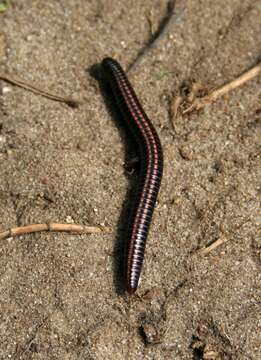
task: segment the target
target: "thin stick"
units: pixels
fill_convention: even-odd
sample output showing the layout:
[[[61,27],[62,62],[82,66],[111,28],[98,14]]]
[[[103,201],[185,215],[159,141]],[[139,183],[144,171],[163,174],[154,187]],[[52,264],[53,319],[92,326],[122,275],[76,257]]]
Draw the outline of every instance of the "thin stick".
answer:
[[[210,245],[199,250],[198,253],[199,253],[204,256],[206,255],[227,241],[228,241],[228,239],[224,237],[220,237],[220,238],[215,241],[215,242]]]
[[[171,32],[173,25],[181,19],[183,15],[184,11],[183,9],[178,15],[175,11],[176,0],[169,0],[167,4],[166,14],[162,19],[156,31],[147,41],[144,47],[141,48],[137,55],[135,60],[131,63],[127,69],[127,73],[132,72],[140,63],[143,60],[144,56],[149,54],[152,49],[156,48],[163,38],[167,36]]]
[[[184,109],[183,114],[189,113],[190,112],[194,110],[198,110],[217,100],[218,98],[231,91],[238,87],[243,85],[246,82],[252,79],[257,76],[258,76],[261,71],[261,63],[258,64],[251,69],[240,76],[234,80],[211,92],[209,95],[203,96],[205,97],[195,99],[191,105],[185,110]]]
[[[109,227],[101,226],[88,226],[73,224],[46,223],[44,224],[33,224],[25,226],[12,228],[0,232],[0,240],[6,239],[6,238],[18,236],[26,234],[44,231],[59,232],[66,232],[74,234],[100,233],[108,233],[112,231]]]
[[[65,103],[69,106],[74,108],[78,107],[79,103],[79,101],[68,97],[65,97],[53,94],[31,83],[29,83],[17,77],[0,73],[0,79],[1,79],[17,86],[21,87],[34,93],[43,96],[52,100]]]
[[[182,98],[179,94],[178,96],[176,96],[170,106],[170,119],[173,130],[176,132],[175,125],[175,120],[177,117],[179,108],[182,103]]]

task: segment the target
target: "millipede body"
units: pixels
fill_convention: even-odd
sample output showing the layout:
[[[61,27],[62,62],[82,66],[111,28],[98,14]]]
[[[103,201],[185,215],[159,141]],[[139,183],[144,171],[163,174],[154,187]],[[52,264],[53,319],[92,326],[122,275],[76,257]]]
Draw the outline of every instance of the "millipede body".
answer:
[[[108,82],[118,107],[133,135],[139,149],[140,171],[136,194],[128,231],[127,235],[126,272],[125,276],[126,282],[126,289],[129,294],[133,294],[137,289],[143,262],[146,242],[147,237],[161,181],[163,170],[163,155],[160,141],[156,131],[143,109],[131,85],[119,63],[113,59],[109,58],[105,58],[101,65],[103,74]]]

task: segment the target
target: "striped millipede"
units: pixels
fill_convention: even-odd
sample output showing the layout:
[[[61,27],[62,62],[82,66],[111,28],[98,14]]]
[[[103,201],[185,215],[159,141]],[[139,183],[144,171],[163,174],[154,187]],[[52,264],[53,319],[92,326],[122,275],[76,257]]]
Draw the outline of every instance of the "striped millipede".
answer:
[[[111,58],[105,58],[102,62],[101,67],[103,75],[108,82],[119,110],[129,127],[139,148],[140,171],[136,197],[130,221],[127,246],[125,284],[128,293],[133,294],[137,289],[142,267],[144,256],[146,241],[161,181],[163,169],[163,155],[160,141],[156,131],[144,111],[132,87],[119,63]]]

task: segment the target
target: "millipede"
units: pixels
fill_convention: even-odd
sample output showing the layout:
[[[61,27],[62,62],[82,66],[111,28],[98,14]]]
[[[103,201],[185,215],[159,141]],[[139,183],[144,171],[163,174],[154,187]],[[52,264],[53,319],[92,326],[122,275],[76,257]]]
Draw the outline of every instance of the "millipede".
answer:
[[[159,137],[154,127],[142,107],[125,73],[119,63],[115,60],[111,58],[105,58],[101,64],[102,73],[109,85],[118,108],[131,132],[138,147],[139,154],[140,170],[136,193],[128,230],[127,235],[127,248],[125,274],[125,286],[126,290],[129,294],[133,294],[137,289],[142,268],[144,257],[146,242],[161,182],[163,171],[163,152]]]

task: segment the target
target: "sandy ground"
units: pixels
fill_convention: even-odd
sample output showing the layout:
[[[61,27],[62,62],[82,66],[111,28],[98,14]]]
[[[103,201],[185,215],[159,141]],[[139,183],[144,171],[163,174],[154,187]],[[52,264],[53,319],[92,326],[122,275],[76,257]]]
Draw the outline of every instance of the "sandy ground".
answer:
[[[218,359],[257,360],[260,356],[260,240],[258,236],[260,185],[257,169],[260,164],[260,78],[256,78],[199,112],[176,117],[173,130],[170,107],[173,99],[191,81],[201,82],[210,88],[219,86],[233,79],[260,61],[260,4],[259,0],[177,1],[176,13],[180,15],[171,25],[169,33],[161,36],[152,49],[144,54],[129,76],[148,114],[158,131],[163,145],[165,161],[164,177],[148,241],[142,277],[137,296],[128,298],[117,291],[117,242],[124,234],[121,219],[128,197],[130,183],[123,166],[126,155],[126,139],[109,112],[97,82],[87,70],[106,56],[115,57],[126,70],[157,31],[167,14],[167,2],[161,0],[125,1],[67,0],[61,1],[11,0],[8,9],[0,14],[0,70],[34,82],[51,91],[80,98],[81,104],[77,110],[0,81],[0,228],[5,228],[40,222],[72,222],[89,225],[104,224],[112,227],[112,233],[104,235],[69,235],[57,233],[41,233],[0,241],[0,359],[96,359],[191,359]],[[220,238],[228,240],[203,258],[198,251]]]

